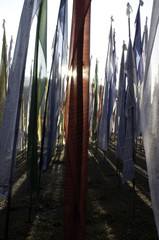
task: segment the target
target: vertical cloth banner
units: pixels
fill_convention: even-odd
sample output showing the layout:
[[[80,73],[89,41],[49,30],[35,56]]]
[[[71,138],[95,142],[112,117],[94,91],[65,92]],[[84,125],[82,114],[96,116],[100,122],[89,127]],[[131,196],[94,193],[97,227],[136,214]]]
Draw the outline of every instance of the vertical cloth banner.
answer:
[[[4,19],[3,26],[4,29],[3,38],[2,51],[1,55],[0,72],[0,126],[1,128],[3,113],[3,111],[6,98],[7,84],[7,70],[6,72],[7,68],[7,47],[6,38],[5,25],[5,21]]]
[[[40,170],[46,171],[48,167],[51,160],[52,152],[55,145],[58,134],[57,131],[58,118],[60,113],[60,109],[62,109],[62,104],[64,100],[64,81],[66,81],[66,71],[64,74],[64,69],[66,69],[66,64],[68,64],[67,58],[68,36],[68,0],[61,0],[57,22],[57,24],[54,41],[54,49],[52,59],[52,64],[51,75],[49,81],[47,96],[46,101],[46,107],[44,117],[43,133],[42,140],[41,152],[40,163]]]
[[[135,91],[134,91],[137,80],[136,77],[136,71],[134,58],[131,40],[131,38],[129,38],[129,42],[127,56],[126,64],[127,78],[128,83],[127,86],[126,102],[125,109],[126,119],[127,117],[126,126],[126,130],[125,141],[123,161],[123,182],[133,180],[135,177],[134,158],[134,143],[135,123]]]
[[[94,87],[94,105],[93,116],[92,131],[92,139],[95,140],[96,140],[97,136],[97,121],[98,105],[98,60],[96,60],[95,72]]]
[[[99,99],[98,108],[97,121],[97,134],[98,136],[99,129],[99,125],[101,113],[102,105],[102,93],[103,95],[102,89],[102,85],[100,85],[99,88]]]
[[[143,71],[142,66],[142,50],[141,33],[141,29],[140,12],[140,4],[139,4],[137,13],[135,21],[136,27],[135,35],[134,40],[134,45],[133,47],[135,60],[137,75],[137,84],[139,84],[141,80]]]
[[[109,144],[109,139],[112,132],[112,125],[114,120],[113,117],[113,110],[115,102],[116,96],[117,98],[116,91],[116,69],[117,71],[116,64],[116,52],[115,35],[115,30],[113,31],[112,42],[112,52],[111,61],[110,63],[112,67],[112,70],[109,81],[109,92],[108,107],[107,124],[107,140]]]
[[[27,54],[28,45],[31,26],[32,20],[38,8],[40,1],[25,0],[21,16],[18,32],[14,54],[11,68],[9,78],[8,92],[7,94],[6,101],[4,109],[2,124],[0,131],[0,192],[0,198],[6,198],[11,195],[12,190],[12,183],[15,165],[16,159],[16,146],[18,133],[20,113],[20,109],[21,103],[24,80],[25,67]]]
[[[46,70],[47,58],[47,0],[43,0],[40,6],[38,14],[37,30],[36,34],[35,47],[34,62],[32,90],[31,100],[30,113],[29,125],[28,132],[28,142],[27,165],[27,177],[29,189],[30,193],[34,193],[37,192],[38,188],[38,156],[37,152],[38,138],[38,116],[40,107],[42,100],[43,95],[44,95],[46,79],[47,79],[46,74],[47,74]]]
[[[90,84],[89,89],[89,136],[92,137],[92,130],[93,116],[94,103],[93,88],[93,84],[94,83]],[[91,66],[90,67],[91,69]]]
[[[13,37],[11,36],[10,44],[8,53],[7,62],[7,80],[9,77],[10,70],[11,64],[11,56],[13,41]],[[7,84],[8,84],[8,83],[7,82]]]
[[[21,109],[20,116],[19,127],[18,134],[17,147],[17,151],[22,151],[24,146],[24,140],[23,142],[24,138],[24,123],[23,119],[24,115],[24,111],[23,107],[24,103],[24,93],[22,96]]]
[[[104,88],[103,103],[101,113],[100,121],[99,126],[98,145],[102,150],[107,151],[108,145],[108,137],[109,133],[108,128],[108,105],[109,97],[110,83],[112,79],[113,73],[112,68],[113,70],[113,40],[112,23],[113,19],[111,17],[111,23],[109,35],[108,49],[107,54],[105,72],[105,79]]]
[[[140,12],[140,7],[141,3],[139,3],[138,9],[135,21],[136,27],[134,41],[134,46],[133,46],[135,61],[136,70],[137,80],[136,97],[136,129],[135,138],[137,138],[140,133],[140,95],[142,79],[143,71],[142,53],[142,49],[141,34],[141,29]]]
[[[159,9],[159,0],[154,0],[153,5],[151,17],[150,31],[148,44],[145,73],[144,84],[143,98],[141,112],[141,125],[144,145],[147,167],[149,184],[153,210],[157,231],[159,237],[159,173],[159,129],[159,71],[159,54],[158,56],[159,48],[159,13],[158,15]]]
[[[142,55],[143,69],[143,73],[141,82],[140,91],[140,112],[141,114],[141,109],[143,97],[144,80],[145,73],[146,59],[147,54],[148,42],[148,31],[147,20],[148,20],[146,16],[146,19],[144,29],[142,40]],[[140,127],[140,133],[141,131],[141,125]]]
[[[28,135],[29,118],[30,112],[31,98],[32,87],[33,73],[32,74],[33,70],[32,67],[33,67],[31,63],[30,74],[29,87],[28,91],[27,100],[27,109],[26,114],[25,131],[26,129],[25,134]]]
[[[73,10],[70,55],[69,64],[70,70],[72,67],[72,75],[68,81],[65,111],[66,148],[66,157],[65,178],[64,201],[64,240],[82,240],[86,239],[86,210],[87,188],[88,155],[88,149],[89,127],[88,121],[89,107],[89,81],[90,49],[90,0],[74,0],[73,5]]]
[[[118,97],[117,112],[117,120],[119,125],[118,126],[117,140],[116,153],[116,157],[122,160],[123,160],[123,156],[125,140],[126,130],[126,121],[125,110],[126,92],[126,82],[125,65],[125,61],[124,52],[126,49],[124,44],[123,46],[121,62],[120,68],[119,83]]]

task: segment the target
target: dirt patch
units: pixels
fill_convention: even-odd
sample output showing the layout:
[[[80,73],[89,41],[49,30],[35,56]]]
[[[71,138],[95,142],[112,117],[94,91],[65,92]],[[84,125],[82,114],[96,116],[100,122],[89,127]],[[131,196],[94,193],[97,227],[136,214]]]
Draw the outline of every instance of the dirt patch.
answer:
[[[98,239],[103,240],[156,240],[158,239],[152,211],[146,166],[142,140],[139,139],[136,145],[136,168],[135,191],[131,182],[122,185],[122,176],[121,171],[122,167],[122,163],[115,158],[115,152],[116,140],[113,136],[108,151],[105,153],[96,147],[95,143],[90,141],[88,153],[88,183],[87,206],[87,240],[94,240]],[[11,203],[9,234],[9,239],[24,240],[35,240],[44,239],[49,240],[54,239],[59,240],[63,240],[63,220],[64,186],[65,154],[65,150],[64,145],[58,143],[56,148],[53,154],[52,161],[47,172],[43,173],[41,177],[40,196],[34,195],[32,199],[32,212],[30,221],[28,222],[30,197],[28,194],[25,169],[26,155],[25,151],[18,155],[14,180],[13,196]],[[5,225],[7,201],[0,200],[0,239],[4,239],[5,233]]]

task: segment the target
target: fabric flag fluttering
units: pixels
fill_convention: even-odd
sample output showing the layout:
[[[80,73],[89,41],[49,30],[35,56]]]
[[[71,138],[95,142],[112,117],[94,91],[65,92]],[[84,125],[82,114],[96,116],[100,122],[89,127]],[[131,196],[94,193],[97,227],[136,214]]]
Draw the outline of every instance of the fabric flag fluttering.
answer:
[[[47,62],[47,0],[43,0],[40,6],[38,14],[37,30],[36,35],[35,45],[34,64],[33,72],[32,91],[31,98],[30,115],[28,133],[28,141],[27,164],[27,177],[29,186],[29,190],[31,194],[37,192],[38,188],[38,155],[37,151],[38,145],[38,117],[41,104],[45,89],[45,87],[47,76],[46,66]]]
[[[143,66],[142,61],[142,50],[141,33],[141,26],[140,13],[140,9],[141,3],[139,3],[138,9],[135,21],[136,28],[134,42],[133,48],[134,52],[135,61],[136,65],[137,77],[137,84],[139,84],[141,82],[142,78],[143,69],[142,64]]]
[[[33,67],[32,65],[34,64],[31,64],[30,73],[29,87],[27,97],[27,109],[26,114],[25,129],[25,131],[26,129],[25,134],[28,135],[29,119],[30,113],[31,97],[32,87],[33,73]]]
[[[117,158],[123,160],[123,156],[125,140],[126,130],[126,121],[125,110],[126,92],[126,81],[125,64],[125,60],[124,53],[126,49],[126,46],[124,42],[123,46],[121,62],[120,68],[119,83],[118,97],[117,112],[117,120],[119,125],[118,126],[117,140],[116,155]]]
[[[86,239],[86,207],[87,185],[88,154],[89,122],[88,124],[89,104],[89,76],[90,54],[90,0],[73,0],[73,10],[70,52],[69,67],[72,73],[68,81],[65,110],[65,119],[66,141],[66,156],[65,179],[64,202],[64,240],[82,240]]]
[[[17,151],[22,151],[24,147],[24,134],[25,130],[24,117],[24,91],[22,95],[21,109],[20,116],[19,129],[18,134],[17,147]]]
[[[147,53],[148,43],[148,31],[147,20],[148,20],[146,16],[146,19],[144,29],[142,40],[142,57],[143,67],[143,71],[141,83],[140,90],[140,111],[141,113],[141,109],[143,97],[144,81],[145,72],[146,62]],[[141,128],[140,126],[140,130],[141,132]]]
[[[94,102],[93,87],[93,83],[92,85],[90,80],[89,93],[89,133],[90,131],[89,136],[92,137],[92,130],[93,116]],[[91,65],[90,63],[90,67],[91,69]]]
[[[95,72],[94,87],[94,105],[93,116],[92,131],[92,139],[95,140],[96,140],[97,136],[97,121],[98,105],[98,60],[96,60]]]
[[[102,89],[102,85],[100,85],[99,88],[99,101],[98,108],[97,121],[97,136],[99,131],[99,126],[101,114],[102,104],[102,93],[103,95]]]
[[[146,59],[147,54],[148,42],[148,26],[147,25],[148,19],[146,16],[146,19],[144,29],[142,40],[142,50],[143,64],[143,68],[145,71]]]
[[[112,94],[112,91],[111,91],[113,88],[112,83],[113,85],[113,62],[114,64],[113,53],[114,48],[113,46],[114,42],[113,40],[113,36],[112,23],[113,19],[111,16],[111,23],[109,35],[108,49],[107,54],[105,72],[105,81],[104,86],[103,103],[101,113],[100,121],[99,126],[98,145],[102,150],[107,151],[109,138],[109,129],[110,123],[111,113],[110,113],[112,109],[109,110],[109,114],[108,111],[108,102],[112,105],[112,101],[111,101],[113,96],[108,94]],[[110,102],[109,100],[110,98]],[[109,124],[108,122],[109,120]]]
[[[127,81],[127,90],[126,99],[125,112],[127,120],[126,123],[126,131],[124,148],[123,165],[123,182],[132,180],[135,178],[134,159],[134,144],[135,122],[135,91],[134,91],[136,84],[135,86],[136,80],[136,71],[134,58],[131,40],[131,38],[129,38],[129,43],[128,47],[126,63]]]
[[[25,68],[27,53],[31,24],[37,10],[41,1],[31,0],[25,0],[21,16],[18,32],[14,54],[8,82],[8,91],[5,105],[3,115],[2,125],[0,131],[0,176],[0,198],[6,198],[11,195],[12,191],[12,183],[16,158],[16,148],[18,133],[20,114],[20,109],[23,89]]]
[[[112,69],[112,75],[110,75],[109,84],[109,89],[108,102],[108,106],[107,123],[107,136],[108,142],[109,144],[109,139],[111,135],[114,121],[115,120],[113,116],[113,112],[114,106],[116,102],[115,101],[117,96],[116,93],[116,74],[117,70],[116,63],[116,52],[115,35],[115,29],[113,32],[112,53],[111,61]]]
[[[140,11],[140,6],[144,5],[143,4],[143,1],[141,0],[140,1],[137,12],[135,22],[136,28],[134,42],[133,48],[135,61],[136,71],[137,78],[136,95],[136,129],[135,138],[137,138],[139,136],[140,132],[140,93],[142,81],[143,69],[142,52],[141,32],[141,28]]]
[[[50,162],[53,149],[55,145],[58,134],[57,132],[58,128],[57,126],[60,113],[60,110],[62,110],[62,104],[63,106],[65,87],[64,87],[66,80],[66,71],[65,71],[67,63],[68,40],[68,0],[61,0],[58,17],[54,41],[54,49],[52,59],[52,64],[51,75],[49,81],[48,91],[46,101],[46,107],[45,111],[43,131],[42,142],[40,162],[40,168],[42,171],[46,171],[48,167]]]
[[[2,51],[1,55],[0,70],[0,129],[1,127],[3,115],[3,111],[5,103],[7,90],[7,70],[6,72],[7,64],[7,46],[6,39],[5,24],[5,20],[3,20],[3,30],[4,28],[3,38]]]
[[[158,15],[159,9],[159,0],[154,0],[152,9],[150,29],[148,45],[146,63],[144,83],[143,98],[141,112],[141,122],[140,120],[141,125],[144,145],[147,167],[149,184],[153,211],[156,225],[159,237],[159,194],[159,152],[158,142],[159,136],[159,76],[159,54],[158,56],[159,48],[159,13]]]
[[[8,53],[7,62],[7,78],[8,80],[11,66],[11,60],[12,60],[11,56],[13,41],[13,37],[11,36],[10,44]]]
[[[125,113],[127,119],[126,122],[126,126],[125,139],[123,157],[123,182],[127,181],[131,181],[134,180],[135,176],[134,157],[134,144],[136,125],[136,110],[135,106],[136,102],[135,101],[136,97],[135,95],[136,91],[137,81],[136,71],[134,54],[132,46],[131,38],[130,23],[130,14],[132,10],[132,9],[129,3],[127,6],[128,18],[129,39],[128,49],[127,54],[126,65],[125,67],[127,75],[127,92],[126,96]]]

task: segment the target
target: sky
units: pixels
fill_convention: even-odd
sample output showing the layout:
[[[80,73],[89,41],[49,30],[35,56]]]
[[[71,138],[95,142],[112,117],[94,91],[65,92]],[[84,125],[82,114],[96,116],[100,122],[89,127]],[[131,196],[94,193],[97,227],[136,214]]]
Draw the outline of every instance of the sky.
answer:
[[[91,9],[91,60],[92,58],[91,67],[91,77],[92,79],[95,72],[95,63],[97,58],[99,62],[99,81],[103,82],[104,76],[104,72],[107,50],[111,15],[114,18],[113,27],[116,33],[116,47],[118,62],[119,67],[120,65],[121,54],[123,39],[127,45],[128,41],[128,20],[126,14],[126,10],[127,0],[92,0]],[[12,55],[14,50],[14,46],[18,29],[20,17],[24,1],[25,0],[0,0],[0,51],[1,53],[1,48],[3,33],[3,27],[2,29],[3,19],[7,20],[6,21],[6,31],[7,41],[8,47],[10,42],[11,34],[13,37],[13,46]],[[48,60],[49,66],[51,63],[51,48],[56,25],[59,6],[61,0],[48,0]],[[149,27],[151,16],[153,0],[144,0],[144,5],[140,8],[141,18],[141,31],[143,32],[146,16],[148,17],[148,25]],[[32,30],[30,36],[30,43],[28,53],[27,66],[26,71],[29,73],[30,66],[33,58],[36,26],[36,21],[33,22]],[[129,2],[133,10],[132,14],[130,15],[131,31],[131,38],[133,43],[134,38],[135,28],[134,22],[140,0],[130,0]],[[69,4],[69,32],[70,34],[71,24],[72,4],[73,0],[68,0]]]
[[[126,6],[129,1],[133,11],[130,16],[131,32],[131,36],[132,44],[134,40],[135,28],[134,24],[139,2],[139,0],[129,0],[131,1],[123,0],[92,0],[92,7],[91,14],[92,18],[91,29],[91,50],[93,65],[92,63],[93,68],[97,57],[98,58],[99,64],[99,80],[102,81],[101,78],[104,79],[104,73],[108,43],[109,29],[110,31],[111,16],[113,16],[114,21],[112,24],[115,30],[116,34],[116,49],[118,61],[118,70],[120,65],[122,48],[123,40],[128,46],[128,19],[126,13]],[[144,5],[140,8],[141,18],[141,29],[142,33],[145,23],[146,15],[148,18],[148,26],[150,23],[151,14],[152,8],[153,0],[144,0]],[[92,75],[96,71],[92,68]]]

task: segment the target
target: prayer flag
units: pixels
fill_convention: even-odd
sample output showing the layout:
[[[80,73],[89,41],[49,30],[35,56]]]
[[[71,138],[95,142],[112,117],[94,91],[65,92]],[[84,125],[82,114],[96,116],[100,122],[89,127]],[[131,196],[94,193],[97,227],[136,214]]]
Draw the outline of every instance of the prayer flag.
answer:
[[[82,240],[86,239],[86,227],[87,183],[88,155],[88,149],[89,127],[88,119],[89,111],[89,76],[90,54],[90,0],[73,0],[73,12],[72,23],[70,57],[69,65],[70,71],[72,68],[72,74],[68,81],[67,96],[66,98],[65,115],[66,143],[66,156],[65,179],[64,208],[64,240]]]
[[[4,19],[3,26],[4,30],[3,35],[3,40],[1,56],[0,71],[0,126],[1,128],[3,113],[3,111],[6,98],[7,86],[7,47],[6,38],[5,25],[5,21]]]
[[[126,94],[126,82],[125,65],[125,61],[124,52],[126,49],[124,44],[123,46],[121,62],[120,68],[119,83],[118,99],[117,110],[117,120],[119,123],[118,131],[117,136],[116,156],[118,158],[122,160],[123,160],[123,157],[126,132],[126,119],[125,112]]]
[[[147,52],[146,65],[145,72],[144,85],[143,98],[141,110],[141,124],[144,146],[147,166],[148,176],[152,205],[156,226],[158,233],[159,237],[159,199],[158,195],[159,191],[159,160],[158,162],[159,152],[158,142],[159,136],[159,107],[158,109],[159,103],[159,73],[158,69],[159,63],[159,58],[158,54],[159,48],[158,41],[159,43],[159,0],[154,0],[153,3],[151,18],[149,38]]]
[[[136,128],[135,139],[140,133],[140,95],[142,79],[143,71],[142,53],[142,49],[141,34],[141,28],[140,11],[140,6],[141,4],[139,3],[138,9],[135,21],[136,27],[134,42],[134,44],[133,48],[135,61],[136,71],[137,78],[136,95]]]
[[[47,95],[45,109],[44,120],[43,131],[41,151],[40,164],[40,170],[46,171],[48,167],[50,162],[53,149],[55,145],[58,134],[58,129],[57,127],[59,114],[61,109],[62,110],[64,98],[64,93],[65,91],[64,86],[66,79],[66,72],[63,71],[66,69],[67,60],[67,56],[68,44],[67,46],[68,38],[68,25],[67,27],[68,21],[68,0],[61,0],[59,11],[55,36],[54,41],[54,49],[52,59],[52,63],[51,76],[49,80],[48,90]]]
[[[98,60],[96,60],[95,73],[94,88],[94,106],[93,117],[92,132],[92,139],[95,140],[96,140],[97,136],[97,120],[98,104]]]
[[[105,71],[105,75],[104,92],[102,109],[101,114],[100,122],[99,126],[98,145],[101,149],[107,151],[110,133],[110,121],[113,109],[114,99],[114,88],[116,79],[114,79],[115,74],[114,73],[114,42],[113,35],[112,24],[113,18],[111,18],[111,23],[109,37],[108,47],[106,63]]]
[[[42,98],[44,94],[46,79],[46,75],[47,51],[47,0],[43,0],[41,4],[39,9],[38,16],[37,28],[35,46],[34,63],[32,89],[29,124],[28,133],[28,141],[27,164],[27,177],[29,186],[29,190],[31,194],[37,192],[38,188],[38,156],[37,152],[38,138],[38,119],[39,111],[42,100]],[[43,88],[42,86],[43,83]]]
[[[131,38],[129,38],[129,43],[128,47],[126,64],[127,78],[127,90],[126,99],[125,112],[127,120],[126,123],[126,127],[125,144],[124,148],[123,165],[123,182],[133,180],[135,176],[134,161],[134,143],[135,123],[135,92],[134,92],[136,80],[136,75],[134,58],[131,40]]]
[[[19,124],[20,116],[20,109],[23,89],[25,68],[27,53],[30,32],[32,20],[38,8],[41,1],[31,0],[25,0],[24,3],[20,21],[16,43],[13,59],[9,77],[8,87],[8,91],[5,104],[3,116],[2,125],[0,131],[0,192],[0,198],[6,198],[11,195],[12,191],[12,183],[15,165],[16,159],[16,148],[18,133]]]

